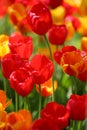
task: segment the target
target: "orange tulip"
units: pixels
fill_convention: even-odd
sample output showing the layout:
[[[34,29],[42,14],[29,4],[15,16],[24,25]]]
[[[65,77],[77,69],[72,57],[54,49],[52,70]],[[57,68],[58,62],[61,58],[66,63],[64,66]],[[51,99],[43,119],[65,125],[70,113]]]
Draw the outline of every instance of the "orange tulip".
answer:
[[[72,76],[77,76],[79,72],[78,73],[78,68],[82,65],[84,61],[82,60],[82,56],[81,58],[80,52],[76,51],[71,51],[73,52],[67,52],[64,54],[63,55],[61,59],[61,63],[60,64],[64,71],[66,73]],[[78,57],[78,58],[77,59],[77,57]]]
[[[53,95],[52,94],[52,79],[49,79],[49,80],[42,84],[41,85],[41,90],[40,90],[38,85],[36,85],[36,88],[37,92],[41,93],[41,95],[45,97]],[[58,86],[57,81],[54,81],[54,90],[55,92]]]
[[[4,111],[0,111],[0,130],[6,130],[4,129],[6,124],[6,119],[7,113]]]
[[[9,127],[13,130],[29,130],[30,127],[32,122],[32,118],[31,114],[28,110],[24,110],[22,109],[17,112],[12,112],[7,115],[6,126],[6,130],[10,130],[8,129]]]
[[[9,6],[8,10],[8,14],[12,22],[16,28],[16,29],[20,30],[25,33],[26,31],[30,31],[28,30],[30,29],[28,23],[27,25],[26,14],[26,10],[27,10],[25,6],[23,4],[19,3],[14,3],[16,4],[11,4],[13,5]]]
[[[7,101],[6,100],[7,96],[6,98],[6,93],[2,90],[0,90],[0,111],[5,110],[5,108],[9,106],[11,104],[11,100]]]

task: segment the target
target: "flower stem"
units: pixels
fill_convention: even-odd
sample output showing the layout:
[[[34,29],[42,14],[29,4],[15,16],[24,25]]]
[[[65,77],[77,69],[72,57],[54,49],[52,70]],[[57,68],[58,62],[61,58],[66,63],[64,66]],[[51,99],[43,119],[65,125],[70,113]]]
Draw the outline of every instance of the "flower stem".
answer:
[[[40,92],[39,97],[39,111],[38,118],[40,118],[41,108],[42,103],[41,105],[42,100],[41,91],[41,87],[39,83],[39,88]]]
[[[44,35],[44,38],[48,46],[49,51],[50,55],[50,58],[53,63],[52,51],[48,41],[46,35]],[[52,76],[52,101],[56,100],[55,99],[54,92],[54,78],[53,77],[55,76]]]
[[[24,99],[24,109],[29,110],[30,108],[28,101],[28,97],[26,96]]]
[[[4,91],[7,93],[6,81],[6,80],[3,76],[3,81]]]
[[[53,63],[53,60],[51,48],[47,39],[46,35],[44,35],[44,38],[48,46],[49,51],[50,55],[50,59],[52,60]]]
[[[15,91],[15,110],[17,113],[18,109],[18,95]]]

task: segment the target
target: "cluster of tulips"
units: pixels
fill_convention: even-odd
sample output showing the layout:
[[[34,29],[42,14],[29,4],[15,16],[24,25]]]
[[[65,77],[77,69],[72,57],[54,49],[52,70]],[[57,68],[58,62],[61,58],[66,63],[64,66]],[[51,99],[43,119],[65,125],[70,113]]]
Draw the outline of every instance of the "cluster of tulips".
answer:
[[[86,0],[79,0],[77,1],[73,0],[67,1],[69,0],[1,0],[0,5],[0,20],[4,19],[7,15],[7,19],[14,29],[14,31],[9,34],[8,33],[9,30],[0,34],[0,73],[3,84],[0,91],[0,130],[82,130],[86,129],[87,123],[87,83],[86,85],[87,77],[87,4]],[[63,101],[58,102],[56,99],[61,99],[57,93],[63,86],[67,84],[67,80],[63,82],[64,77],[71,81],[68,87],[66,94],[65,92],[67,98],[65,103],[62,103]],[[74,35],[79,36],[79,44],[76,43],[72,44]],[[37,97],[38,94],[38,101],[36,100],[36,96],[33,100],[33,107],[30,102],[31,98],[34,93],[34,90]],[[36,118],[31,108],[38,106],[37,113]],[[12,103],[14,106],[14,111],[12,110],[8,111],[7,107],[9,108]],[[9,97],[11,91],[14,97]],[[38,45],[36,42],[38,38]]]

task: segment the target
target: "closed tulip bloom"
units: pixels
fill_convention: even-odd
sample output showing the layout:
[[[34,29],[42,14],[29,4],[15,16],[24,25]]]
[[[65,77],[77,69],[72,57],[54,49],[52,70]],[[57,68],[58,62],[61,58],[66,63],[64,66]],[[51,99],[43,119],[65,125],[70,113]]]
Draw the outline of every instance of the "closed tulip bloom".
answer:
[[[59,127],[60,128],[62,128],[60,129],[64,128],[68,126],[69,112],[67,108],[62,105],[58,104],[55,102],[51,102],[47,104],[45,108],[43,108],[41,114],[41,118],[50,120],[56,123]]]
[[[39,85],[36,85],[36,89],[38,93],[39,93],[43,96],[45,97],[53,95],[52,94],[52,78],[48,80],[44,83],[42,84],[41,85],[41,90],[39,89]],[[55,92],[58,87],[57,81],[55,79],[54,82],[54,90]]]
[[[37,3],[39,4],[35,4],[28,13],[27,15],[27,19],[30,26],[32,30],[33,31],[38,34],[41,35],[43,35],[51,28],[52,24],[52,20],[50,12],[48,8],[46,8],[48,7],[41,3]]]
[[[81,42],[81,46],[82,50],[87,52],[87,37],[82,37]]]
[[[48,38],[51,44],[58,45],[64,44],[65,40],[67,36],[67,29],[65,25],[53,25],[51,29],[49,30],[48,34]]]
[[[77,48],[73,46],[67,46],[69,45],[65,46],[64,46],[62,49],[58,50],[54,53],[54,58],[57,63],[60,64],[61,58],[65,52],[67,52],[76,51],[77,49]]]
[[[38,55],[36,55],[31,59],[30,64],[31,69],[34,77],[34,82],[37,84],[41,84],[45,82],[46,81],[51,78],[52,74],[53,74],[54,68],[53,62],[46,57],[47,56],[36,54]]]
[[[68,101],[66,105],[66,107],[70,112],[70,119],[75,120],[85,120],[87,116],[87,94],[81,95],[82,96],[74,94],[72,95],[71,95],[69,100]]]
[[[17,69],[22,65],[22,61],[20,57],[16,54],[9,53],[3,57],[1,61],[1,64],[2,72],[5,78],[9,79],[11,73]]]
[[[9,37],[7,35],[3,34],[1,35],[0,36],[0,59],[4,57],[4,55],[8,54],[10,51],[8,44],[9,42]]]
[[[15,53],[19,55],[21,59],[29,59],[29,58],[31,55],[33,50],[33,46],[32,39],[30,36],[25,37],[20,33],[14,33],[10,35],[9,40],[9,47],[12,53]]]
[[[43,2],[51,8],[54,9],[60,5],[62,5],[63,1],[64,0],[40,0]]]
[[[11,88],[13,88],[19,95],[24,96],[22,97],[29,95],[27,94],[31,93],[32,90],[34,86],[33,76],[32,76],[31,72],[27,71],[28,70],[24,68],[20,68],[17,70],[12,72],[11,76],[10,74],[10,80],[9,78]]]
[[[17,112],[11,112],[7,115],[6,120],[6,130],[25,130],[23,129],[28,130],[29,130],[32,123],[32,116],[30,112],[30,111],[22,109],[21,109]]]
[[[48,119],[38,119],[34,121],[30,128],[30,130],[60,130],[60,128],[56,125],[58,124],[54,124],[56,123]]]
[[[84,82],[87,81],[87,59],[86,52],[72,51],[73,52],[68,52],[64,53],[61,59],[61,61],[60,65],[65,73],[66,73],[72,76],[75,76],[79,79]]]

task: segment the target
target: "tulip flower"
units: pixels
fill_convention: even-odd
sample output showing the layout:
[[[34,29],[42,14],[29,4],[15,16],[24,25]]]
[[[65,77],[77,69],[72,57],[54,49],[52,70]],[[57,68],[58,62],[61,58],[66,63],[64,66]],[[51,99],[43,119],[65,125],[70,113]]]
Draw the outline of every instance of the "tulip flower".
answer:
[[[6,98],[6,94],[5,91],[1,90],[0,91],[0,111],[4,110],[11,104],[11,100],[7,101],[6,100],[7,96]]]
[[[87,21],[87,16],[83,16],[85,17],[80,17],[78,18],[80,22],[80,25],[78,29],[77,28],[77,32],[81,34],[83,36],[87,36],[87,23],[86,25]]]
[[[70,112],[70,119],[75,120],[85,120],[87,116],[87,94],[82,95],[80,96],[81,95],[72,94],[70,97],[70,98],[67,103],[66,106],[66,107]]]
[[[32,90],[34,86],[34,82],[33,77],[31,73],[32,72],[29,72],[26,68],[22,67],[23,68],[20,68],[12,72],[9,79],[11,88],[15,90],[19,95],[24,96],[22,97],[29,95],[27,94],[31,93]]]
[[[6,35],[2,34],[1,36],[0,34],[0,59],[5,55],[10,52],[8,45],[9,41],[9,37]]]
[[[5,130],[6,122],[7,112],[5,111],[1,111],[0,109],[0,130]]]
[[[13,0],[0,0],[0,17],[4,17],[5,15],[6,13],[7,15],[7,10],[10,5],[15,1]]]
[[[41,35],[43,35],[51,28],[52,24],[52,20],[50,12],[48,8],[46,7],[48,6],[43,5],[45,4],[39,3],[37,4],[36,4],[32,7],[30,11],[28,11],[27,15],[27,19],[30,26],[32,30],[33,31],[38,34]]]
[[[55,1],[51,0],[40,0],[51,8],[54,9],[58,7],[60,5],[62,5],[63,1],[64,0],[53,0]]]
[[[21,59],[29,59],[30,55],[31,56],[33,49],[32,38],[29,36],[25,37],[20,33],[14,33],[10,35],[9,40],[9,47],[12,53],[18,54],[19,55]]]
[[[45,97],[53,95],[52,94],[52,79],[50,79],[45,82],[46,83],[41,84],[41,90],[39,90],[39,86],[37,84],[36,87],[37,93],[38,91],[41,95]],[[54,91],[56,91],[57,87],[58,87],[57,82],[58,81],[54,81]]]
[[[51,44],[58,45],[64,44],[65,40],[67,36],[67,29],[65,25],[53,25],[51,29],[49,30],[48,35],[49,40]]]
[[[22,65],[22,61],[20,57],[16,54],[9,53],[3,57],[1,61],[1,64],[2,72],[5,78],[9,79],[11,73],[17,69]]]
[[[76,47],[72,46],[64,46],[63,48],[59,50],[54,53],[54,58],[57,63],[60,64],[61,59],[62,55],[66,52],[76,51],[77,50]]]
[[[23,129],[28,130],[29,130],[32,123],[32,117],[30,111],[22,109],[21,109],[17,112],[11,112],[7,115],[6,122],[6,129],[11,130],[9,129],[14,130],[25,130]]]
[[[12,5],[8,7],[8,13],[9,17],[14,25],[18,25],[21,21],[26,15],[26,10],[24,6],[22,5],[24,4],[19,3],[16,3],[12,4]]]
[[[72,76],[75,76],[82,81],[85,81],[83,82],[87,81],[87,57],[82,55],[87,55],[86,54],[84,51],[84,54],[80,53],[82,52],[75,51],[71,51],[73,52],[67,52],[64,54],[63,55],[61,59],[61,63],[60,64],[64,72]]]
[[[62,6],[58,6],[58,7],[54,9],[50,9],[53,21],[53,23],[58,25],[59,24],[63,23],[65,18],[66,11],[64,7],[61,5]],[[61,13],[60,14],[60,12],[61,12]]]
[[[87,52],[87,37],[82,37],[81,42],[81,46],[82,50]]]
[[[72,16],[68,16],[65,18],[65,22],[67,26],[67,23],[72,22],[72,24],[75,30],[77,30],[80,26],[80,22],[79,18]]]
[[[54,66],[51,60],[49,60],[46,56],[37,54],[38,55],[36,55],[31,59],[30,64],[31,70],[33,74],[34,78],[34,82],[37,84],[41,84],[45,82],[46,81],[51,78],[52,75],[54,70]]]
[[[60,126],[58,127],[62,129],[63,128],[67,127],[69,122],[68,123],[69,116],[69,112],[67,108],[62,105],[58,104],[55,102],[51,102],[47,104],[46,107],[42,109],[41,114],[41,118],[44,119],[50,120],[56,123],[58,124],[56,125]]]
[[[56,125],[58,124],[54,124],[56,123],[50,120],[44,119],[38,119],[34,121],[30,128],[30,130],[37,130],[35,129],[42,130],[60,130],[60,128]]]

